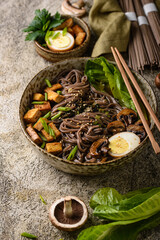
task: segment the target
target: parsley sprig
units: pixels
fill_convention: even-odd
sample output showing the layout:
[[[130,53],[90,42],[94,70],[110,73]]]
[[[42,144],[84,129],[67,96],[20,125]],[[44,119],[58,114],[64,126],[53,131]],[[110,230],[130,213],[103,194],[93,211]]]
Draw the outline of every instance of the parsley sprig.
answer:
[[[49,31],[51,29],[60,25],[64,22],[64,19],[61,19],[61,16],[59,12],[58,12],[53,16],[51,16],[51,12],[50,14],[46,9],[42,9],[41,12],[38,8],[35,12],[35,16],[34,18],[27,28],[23,29],[23,32],[28,32],[27,37],[26,35],[25,41],[32,41],[36,40],[41,44],[45,42],[45,36],[48,30]]]

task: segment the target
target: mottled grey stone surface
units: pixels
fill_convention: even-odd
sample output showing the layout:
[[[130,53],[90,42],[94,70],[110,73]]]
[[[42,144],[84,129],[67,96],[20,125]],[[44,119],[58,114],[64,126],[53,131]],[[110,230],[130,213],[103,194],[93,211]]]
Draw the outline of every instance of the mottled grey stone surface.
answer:
[[[64,233],[51,226],[48,217],[48,208],[54,200],[66,195],[75,195],[81,198],[88,205],[89,200],[93,193],[99,188],[107,186],[114,187],[122,193],[144,187],[160,185],[160,158],[154,154],[152,147],[149,142],[145,152],[132,162],[124,165],[119,168],[100,176],[94,177],[83,177],[66,174],[55,169],[46,163],[44,157],[35,151],[23,135],[21,131],[18,119],[18,108],[20,99],[24,89],[27,84],[34,75],[42,69],[50,64],[36,54],[33,43],[24,41],[24,35],[21,30],[31,21],[34,15],[34,10],[38,8],[46,8],[53,13],[60,8],[61,1],[49,0],[8,0],[0,1],[0,101],[0,132],[1,136],[0,145],[1,175],[0,179],[1,181],[0,191],[2,206],[1,210],[0,239],[7,240],[17,240],[21,239],[20,234],[25,231],[29,232],[38,236],[40,240],[57,240],[61,238],[68,240],[76,239],[78,232],[70,233]],[[158,227],[142,234],[139,239],[144,240],[156,240],[160,239],[160,228]],[[154,79],[158,71],[145,71],[144,76],[150,83],[154,89],[160,106],[160,92],[154,87]],[[90,217],[85,227],[96,224],[97,220],[91,216],[91,209],[89,209]],[[42,195],[47,202],[47,207],[40,200],[39,195]],[[160,143],[158,130],[154,130],[154,134]],[[87,3],[88,10],[93,1],[90,0]]]

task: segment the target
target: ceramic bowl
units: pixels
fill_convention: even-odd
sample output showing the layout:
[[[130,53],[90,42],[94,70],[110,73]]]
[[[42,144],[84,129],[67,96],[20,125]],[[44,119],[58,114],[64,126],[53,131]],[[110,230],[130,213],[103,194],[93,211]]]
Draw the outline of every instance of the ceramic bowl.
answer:
[[[89,45],[90,39],[90,30],[88,26],[82,19],[75,17],[67,15],[62,15],[62,18],[68,19],[68,18],[72,17],[74,24],[78,24],[86,33],[86,37],[84,41],[81,45],[76,47],[71,50],[64,52],[54,52],[48,49],[43,47],[36,41],[34,42],[35,44],[35,48],[38,54],[45,59],[52,62],[56,62],[64,59],[76,57],[80,57],[84,55],[85,51],[86,52]]]
[[[141,153],[146,146],[147,138],[135,149],[123,157],[116,159],[103,163],[77,163],[70,161],[68,161],[53,155],[41,148],[32,141],[29,136],[26,132],[23,117],[26,111],[28,105],[31,103],[32,99],[33,93],[40,92],[45,88],[45,78],[49,79],[53,83],[54,83],[53,79],[55,79],[57,75],[63,71],[69,71],[73,69],[78,69],[83,71],[86,63],[90,58],[75,58],[71,59],[67,59],[63,61],[54,64],[42,70],[35,76],[33,78],[29,83],[25,89],[21,98],[19,109],[20,124],[23,132],[26,137],[33,146],[43,154],[45,160],[47,161],[56,168],[65,172],[73,174],[82,175],[97,175],[105,172],[113,168],[113,167],[117,167],[126,162],[134,159]],[[138,80],[140,86],[145,95],[149,102],[153,110],[156,112],[157,106],[156,98],[153,91],[151,87],[148,83],[142,76],[137,73],[134,73]],[[153,128],[154,124],[151,119],[151,129]]]

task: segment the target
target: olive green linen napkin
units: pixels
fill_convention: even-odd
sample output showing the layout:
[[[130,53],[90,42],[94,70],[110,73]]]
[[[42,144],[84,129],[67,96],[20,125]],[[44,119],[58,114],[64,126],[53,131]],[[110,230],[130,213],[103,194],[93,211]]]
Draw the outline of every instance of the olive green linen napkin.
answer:
[[[119,5],[117,0],[94,0],[93,5],[90,11],[89,16],[89,21],[90,25],[97,36],[99,37],[93,49],[92,53],[92,57],[96,57],[101,55],[103,54],[110,53],[111,51],[110,47],[112,46],[117,47],[119,51],[123,52],[127,50],[127,46],[129,41],[130,27],[130,21],[128,21],[121,9]]]

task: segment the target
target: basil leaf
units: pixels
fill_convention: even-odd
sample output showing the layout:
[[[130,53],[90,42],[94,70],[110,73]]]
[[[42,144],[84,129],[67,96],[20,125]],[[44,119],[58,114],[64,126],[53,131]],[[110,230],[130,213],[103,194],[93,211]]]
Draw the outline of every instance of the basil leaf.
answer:
[[[30,234],[26,232],[24,232],[20,235],[31,239],[37,239],[38,237],[34,235]]]

